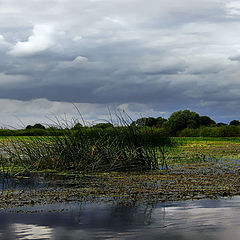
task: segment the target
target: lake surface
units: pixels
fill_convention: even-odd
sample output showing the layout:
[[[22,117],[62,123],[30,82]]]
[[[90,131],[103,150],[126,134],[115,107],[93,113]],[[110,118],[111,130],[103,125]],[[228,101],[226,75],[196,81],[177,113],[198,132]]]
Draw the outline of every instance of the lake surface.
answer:
[[[58,204],[39,206],[21,207],[5,210],[0,210],[0,239],[56,239],[65,240],[94,239],[179,239],[177,240],[192,239],[214,239],[223,240],[227,239],[236,240],[240,240],[240,197],[235,197],[231,199],[227,198],[223,198],[216,200],[209,200],[209,199],[189,201],[159,203],[155,205],[150,205],[146,204],[113,202],[109,203],[89,203],[91,202]]]
[[[56,203],[52,204],[38,205],[34,202],[21,207],[17,207],[4,209],[3,203],[0,203],[0,239],[12,240],[19,239],[42,239],[65,240],[96,239],[139,239],[200,240],[240,240],[240,196],[236,196],[232,198],[220,198],[216,200],[205,199],[169,202],[148,203],[150,199],[141,202],[139,198],[121,199],[121,195],[116,199],[112,198],[108,201],[102,201],[93,195],[91,198],[78,202]],[[67,188],[86,188],[97,185],[100,189],[115,182],[105,180],[105,182],[98,181],[98,177],[93,175],[77,176],[65,176],[43,173],[39,174],[32,174],[13,176],[6,176],[0,175],[0,190],[2,195],[6,196],[13,191],[19,192],[24,191],[33,191],[37,189],[47,189],[51,191],[58,189],[63,190]],[[155,181],[143,181],[141,177],[139,188],[158,188],[163,184],[171,185],[171,181],[178,179],[182,181],[184,172],[189,170],[183,169],[171,179],[165,183],[161,180]],[[227,164],[232,167],[226,169],[228,173],[239,169],[239,160],[237,164],[233,161]],[[218,174],[225,171],[220,161],[214,170]],[[229,175],[230,177],[235,176],[236,180],[233,184],[239,185],[239,175],[237,171],[236,175]],[[115,187],[122,182],[117,180],[114,186]],[[114,176],[126,179],[127,175],[122,176]],[[187,174],[187,183],[191,180]],[[197,168],[197,171],[203,173],[201,169]],[[195,181],[199,186],[198,177]],[[209,167],[209,174],[213,170]],[[192,185],[187,185],[188,190]],[[125,187],[125,181],[121,188]],[[220,185],[218,180],[216,186]],[[195,168],[190,170],[195,171]]]

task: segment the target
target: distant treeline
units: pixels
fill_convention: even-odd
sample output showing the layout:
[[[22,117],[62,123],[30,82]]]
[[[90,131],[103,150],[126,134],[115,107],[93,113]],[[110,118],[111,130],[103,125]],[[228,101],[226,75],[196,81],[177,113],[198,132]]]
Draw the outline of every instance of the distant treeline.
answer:
[[[189,110],[182,110],[172,113],[168,119],[161,117],[153,118],[155,117],[148,117],[140,118],[130,123],[131,127],[139,128],[142,133],[148,129],[161,136],[166,135],[176,137],[240,137],[240,120],[232,120],[229,124],[223,123],[217,123],[208,116],[201,116],[197,113]],[[97,136],[98,134],[102,134],[108,132],[108,134],[115,134],[114,132],[123,127],[117,127],[110,123],[99,123],[92,126],[84,126],[80,123],[76,123],[71,127],[64,127],[60,126],[54,127],[46,127],[41,124],[37,123],[33,126],[29,125],[24,129],[16,130],[4,129],[0,129],[0,136],[58,136],[65,135],[66,131],[77,131],[80,129],[84,131],[93,136]]]
[[[228,124],[220,122],[221,123],[217,123],[208,116],[201,116],[197,113],[189,110],[181,110],[171,114],[171,115],[167,120],[161,117],[155,118],[151,117],[147,118],[141,118],[136,120],[132,124],[136,126],[145,126],[161,128],[171,136],[182,137],[240,137],[240,120],[233,120]]]

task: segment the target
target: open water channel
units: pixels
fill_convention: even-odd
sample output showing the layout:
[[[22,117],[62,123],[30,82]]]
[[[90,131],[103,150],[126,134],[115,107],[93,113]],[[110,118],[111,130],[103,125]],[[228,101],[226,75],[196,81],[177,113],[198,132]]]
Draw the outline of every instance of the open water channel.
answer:
[[[15,239],[47,239],[66,240],[95,239],[175,239],[179,240],[190,239],[209,240],[214,239],[223,240],[227,239],[236,240],[240,240],[240,197],[237,196],[232,198],[221,198],[214,200],[207,199],[170,202],[161,202],[154,204],[147,203],[111,201],[112,202],[94,202],[88,201],[38,205],[26,206],[9,208],[0,210],[0,239],[14,240]],[[25,188],[32,189],[38,187],[49,187],[50,182],[42,180],[40,181],[30,177],[16,181],[12,179],[2,178],[0,186],[5,192],[8,189],[20,189]]]
[[[154,206],[150,205],[131,205],[84,203],[72,203],[18,208],[9,210],[2,210],[0,213],[0,239],[58,239],[65,240],[94,239],[198,239],[239,240],[240,236],[240,197],[235,197],[231,199],[207,200],[199,200],[180,202],[174,202],[160,203]]]

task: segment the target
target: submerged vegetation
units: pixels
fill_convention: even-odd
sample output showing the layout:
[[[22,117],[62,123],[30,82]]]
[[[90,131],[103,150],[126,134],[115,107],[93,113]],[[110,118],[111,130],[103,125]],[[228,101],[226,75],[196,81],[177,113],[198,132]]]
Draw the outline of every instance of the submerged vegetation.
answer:
[[[154,171],[125,173],[116,172],[83,174],[73,173],[69,175],[59,173],[39,174],[35,175],[41,182],[45,181],[45,186],[40,184],[40,187],[32,189],[19,187],[17,191],[7,188],[0,193],[1,208],[5,208],[28,205],[41,204],[49,204],[63,202],[81,201],[100,202],[107,202],[111,201],[126,204],[147,203],[147,204],[170,201],[186,200],[208,198],[215,199],[219,197],[224,197],[238,195],[240,194],[239,174],[238,170],[240,165],[239,162],[228,161],[226,162],[212,162],[180,164],[172,165],[171,169]],[[21,181],[26,177],[30,181],[34,181],[30,178],[20,174],[13,177],[14,181]]]

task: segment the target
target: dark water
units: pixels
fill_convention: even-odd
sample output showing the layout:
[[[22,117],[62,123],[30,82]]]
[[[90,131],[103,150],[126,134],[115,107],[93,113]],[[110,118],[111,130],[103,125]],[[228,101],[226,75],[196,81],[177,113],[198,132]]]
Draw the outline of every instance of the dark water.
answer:
[[[63,204],[16,208],[11,210],[0,210],[0,239],[56,239],[65,240],[94,239],[175,239],[179,240],[186,239],[211,239],[216,239],[221,240],[225,239],[240,240],[240,197],[235,197],[231,199],[207,200],[199,200],[180,202],[176,202],[160,203],[156,205],[147,205],[112,203],[105,204],[87,203],[79,203]]]
[[[6,175],[7,174],[3,175],[1,172],[0,174],[0,190],[15,189],[34,189],[42,187],[47,187],[51,186],[51,182],[47,180],[42,176],[37,176],[33,174],[25,174],[22,176],[14,176],[10,174]]]
[[[0,202],[0,239],[12,240],[19,239],[45,239],[68,240],[93,239],[142,239],[199,240],[240,240],[240,196],[231,199],[223,198],[216,200],[200,200],[176,202],[159,203],[154,205],[147,204],[112,202],[106,203],[90,203],[92,202],[58,204],[50,205],[21,207],[2,211]],[[13,189],[30,189],[56,187],[70,187],[75,184],[74,179],[45,174],[34,175],[30,174],[29,175],[8,177],[0,175],[0,190]],[[76,181],[83,187],[89,183],[89,176],[85,176],[81,181]]]
[[[45,188],[62,188],[81,187],[79,188],[88,187],[89,185],[89,181],[95,181],[97,177],[95,176],[91,176],[85,175],[81,176],[77,176],[77,181],[74,175],[73,176],[59,175],[52,173],[29,173],[27,174],[25,173],[21,175],[5,174],[0,173],[0,190],[14,190],[19,189],[17,190],[25,189],[25,190]]]

